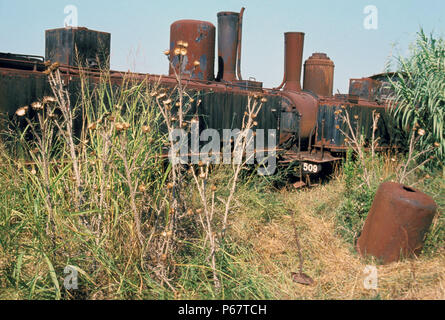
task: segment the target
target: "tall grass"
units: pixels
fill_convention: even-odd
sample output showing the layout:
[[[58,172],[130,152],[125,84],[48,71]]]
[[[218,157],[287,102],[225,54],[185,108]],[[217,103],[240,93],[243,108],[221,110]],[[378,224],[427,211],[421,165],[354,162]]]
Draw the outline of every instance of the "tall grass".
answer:
[[[282,176],[261,178],[254,175],[242,165],[230,167],[214,166],[202,163],[193,166],[173,165],[166,156],[171,144],[168,138],[169,129],[177,127],[187,128],[195,115],[186,114],[192,100],[180,86],[168,91],[129,73],[118,87],[107,72],[103,72],[98,83],[92,83],[82,70],[79,99],[71,100],[61,83],[56,65],[48,75],[53,79],[53,95],[17,112],[9,131],[3,132],[0,148],[0,299],[214,299],[371,298],[376,294],[357,289],[357,277],[363,266],[351,249],[352,244],[339,239],[335,225],[337,208],[342,206],[342,190],[345,186],[354,192],[368,183],[363,178],[359,163],[350,158],[345,166],[345,174],[312,190],[295,191],[284,183],[278,183]],[[420,260],[418,264],[425,267],[425,280],[419,280],[423,291],[433,289],[431,297],[441,296],[438,262],[442,256],[444,220],[437,218],[430,233],[425,251],[429,260]],[[371,161],[364,157],[369,172],[370,192],[381,181],[394,178],[399,159],[392,161],[392,156],[380,156]],[[298,267],[292,222],[294,215],[307,274],[316,281],[313,286],[303,288],[292,281],[291,273]],[[429,178],[421,177],[421,186],[439,202],[444,185],[437,177]],[[400,297],[412,291],[392,284],[392,272],[383,278],[389,283],[382,291],[383,298]],[[66,266],[73,266],[78,273],[78,290],[69,290],[64,284]],[[408,262],[397,285],[411,282]],[[359,229],[354,221],[346,230],[349,235]],[[178,122],[176,111],[181,107],[185,112]],[[361,202],[360,198],[347,212],[351,213]],[[431,279],[439,281],[437,286],[432,286]]]
[[[9,131],[4,132],[0,155],[2,160],[0,188],[0,266],[2,287],[11,289],[18,298],[44,299],[157,298],[173,298],[181,296],[206,298],[229,297],[236,298],[265,297],[244,281],[252,282],[255,277],[239,276],[236,254],[240,248],[223,235],[229,228],[234,195],[237,188],[238,176],[245,162],[227,171],[226,179],[231,182],[230,188],[210,183],[210,176],[215,168],[203,163],[189,167],[170,161],[167,154],[173,143],[167,137],[174,128],[189,128],[191,116],[187,113],[193,100],[181,87],[180,74],[177,87],[167,90],[129,73],[118,86],[106,71],[102,72],[98,81],[93,83],[81,67],[80,94],[76,100],[65,90],[57,65],[53,65],[47,70],[53,94],[17,111]],[[74,266],[78,273],[80,290],[70,290],[64,286],[66,266]],[[261,103],[253,101],[251,112],[255,115]],[[20,152],[6,146],[20,145]],[[250,129],[253,117],[249,117],[246,129]],[[198,275],[197,282],[190,280],[189,275]],[[240,139],[240,144],[246,144],[245,139]]]
[[[118,89],[114,87],[107,72],[102,74],[99,84],[92,86],[85,75],[81,77],[81,93],[79,101],[70,103],[68,94],[61,85],[59,72],[54,69],[50,76],[54,95],[37,102],[27,112],[34,111],[34,117],[26,113],[26,125],[19,134],[10,134],[9,139],[16,139],[27,153],[21,159],[2,149],[1,235],[2,259],[5,267],[15,269],[15,287],[24,298],[93,297],[142,297],[143,288],[160,288],[152,296],[163,295],[162,281],[154,275],[161,264],[160,247],[164,244],[163,235],[170,216],[170,191],[167,187],[170,167],[163,157],[167,136],[161,128],[162,120],[150,94],[153,88],[144,81],[135,80],[129,74]],[[63,271],[66,265],[78,266],[82,290],[71,292],[63,289]],[[27,131],[33,137],[28,140]],[[76,123],[81,129],[75,131]],[[7,276],[1,280],[9,281]]]

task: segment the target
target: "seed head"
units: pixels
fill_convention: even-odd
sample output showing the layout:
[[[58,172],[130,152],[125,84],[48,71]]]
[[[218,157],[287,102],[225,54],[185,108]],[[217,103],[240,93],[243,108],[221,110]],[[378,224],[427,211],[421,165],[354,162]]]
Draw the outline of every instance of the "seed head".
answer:
[[[162,102],[164,103],[162,104],[166,105],[171,104],[172,100],[170,99],[168,99]]]
[[[187,42],[183,42],[182,46],[185,48],[188,48],[188,43]]]
[[[147,188],[144,184],[140,184],[138,188],[139,192],[143,192],[142,193],[146,191],[147,189]]]
[[[187,55],[187,49],[183,48],[180,50],[180,54],[183,56]]]
[[[424,129],[420,128],[417,132],[419,136],[424,136],[425,134],[426,133]]]
[[[25,107],[22,107],[18,109],[17,110],[15,114],[20,117],[24,116],[26,113],[28,109],[28,106],[23,106]]]
[[[263,97],[261,100],[262,103],[266,103],[268,101],[267,98]]]
[[[31,107],[35,110],[43,110],[43,104],[39,102],[33,102],[31,105]]]
[[[59,62],[57,62],[53,63],[50,67],[51,72],[52,71],[58,69],[60,65]]]
[[[359,118],[359,116],[358,115],[354,115],[354,119],[358,120]]]
[[[49,103],[53,103],[57,101],[56,98],[55,98],[51,96],[45,96],[42,101],[45,104]]]
[[[174,55],[177,56],[181,54],[181,49],[179,48],[175,48],[174,51]]]
[[[95,122],[91,123],[90,123],[87,128],[89,129],[87,130],[95,130],[97,126],[97,123]]]
[[[195,62],[194,60],[194,66],[196,67],[200,66],[200,62],[196,60]]]
[[[172,189],[173,187],[173,183],[169,182],[167,185],[167,189]]]
[[[164,53],[167,57],[170,53],[170,50],[165,50]]]
[[[179,46],[183,46],[183,42],[184,41],[180,40],[178,41],[177,42],[178,47]]]
[[[211,191],[214,192],[217,190],[217,187],[214,185],[211,186]]]
[[[150,131],[150,127],[148,125],[144,125],[143,127],[142,125],[142,130],[144,133],[148,133]]]
[[[116,123],[115,122],[115,127],[118,132],[124,130],[125,130],[125,128],[123,123],[118,123],[120,122]]]
[[[159,99],[160,99],[166,96],[166,93],[161,93],[156,97]]]
[[[440,147],[440,143],[438,142],[434,142],[434,146],[435,148],[439,148]]]

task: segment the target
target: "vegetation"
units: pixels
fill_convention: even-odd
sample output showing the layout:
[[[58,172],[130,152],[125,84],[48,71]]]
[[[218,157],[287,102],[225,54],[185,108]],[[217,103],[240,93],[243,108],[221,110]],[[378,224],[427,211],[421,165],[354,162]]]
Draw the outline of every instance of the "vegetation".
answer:
[[[366,290],[363,285],[365,265],[371,263],[360,258],[354,250],[354,243],[361,229],[378,185],[384,181],[403,181],[431,195],[438,204],[440,213],[445,208],[444,181],[440,170],[427,173],[416,163],[417,146],[423,135],[412,133],[409,154],[379,154],[375,152],[376,141],[372,141],[370,150],[363,149],[363,138],[351,130],[345,133],[351,149],[341,171],[315,188],[296,190],[283,179],[289,172],[272,177],[258,177],[242,164],[230,166],[215,166],[201,162],[190,166],[168,161],[166,153],[172,146],[167,136],[176,128],[190,129],[200,102],[188,95],[181,82],[181,74],[176,74],[177,86],[172,93],[129,73],[120,88],[115,88],[108,72],[103,72],[99,83],[92,87],[82,70],[80,99],[71,102],[62,84],[56,64],[47,70],[54,94],[19,110],[2,138],[0,149],[0,298],[5,299],[445,299],[445,218],[440,214],[434,220],[421,257],[378,267],[378,290]],[[261,106],[262,98],[250,97],[244,121],[245,130],[255,125],[254,119]],[[67,266],[78,273],[78,289],[71,289],[66,286]],[[296,283],[292,275],[302,269],[315,282],[308,286]],[[336,113],[353,129],[347,112]],[[187,46],[183,43],[178,53],[185,56]],[[246,139],[236,139],[235,145],[245,146]],[[374,126],[379,121],[379,116],[374,113]],[[294,242],[296,233],[299,239],[299,245]]]
[[[430,162],[430,167],[442,167],[445,159],[445,134],[444,130],[445,108],[445,40],[441,38],[434,38],[433,34],[426,36],[422,28],[408,58],[397,57],[397,67],[396,78],[390,80],[394,93],[393,107],[394,115],[399,121],[401,128],[407,132],[408,140],[411,136],[410,131],[417,131],[419,135],[416,151],[420,152],[434,147],[436,160]],[[417,159],[421,162],[431,156],[424,154]]]

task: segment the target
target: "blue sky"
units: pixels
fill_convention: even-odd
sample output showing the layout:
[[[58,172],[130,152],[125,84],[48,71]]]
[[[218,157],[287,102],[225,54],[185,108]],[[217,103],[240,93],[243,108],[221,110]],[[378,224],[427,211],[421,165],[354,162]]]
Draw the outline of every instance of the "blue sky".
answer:
[[[8,52],[44,55],[44,30],[63,26],[65,18],[64,9],[66,5],[76,5],[78,12],[78,25],[112,33],[112,50],[111,63],[113,69],[165,74],[169,71],[163,51],[168,48],[170,24],[179,19],[205,20],[217,24],[216,14],[220,11],[239,11],[243,5],[246,9],[243,26],[242,74],[244,78],[252,77],[264,82],[265,88],[279,85],[283,75],[284,32],[299,31],[306,33],[304,52],[304,60],[314,52],[325,52],[335,63],[334,91],[347,92],[349,79],[375,74],[383,71],[385,63],[392,54],[406,54],[409,43],[413,41],[421,25],[427,33],[432,31],[443,36],[445,29],[445,1],[441,0],[365,0],[335,1],[263,0],[190,0],[186,1],[132,0],[123,1],[97,0],[0,0],[0,52]],[[363,22],[367,15],[363,11],[367,5],[374,5],[378,10],[378,30],[368,30],[364,28]]]

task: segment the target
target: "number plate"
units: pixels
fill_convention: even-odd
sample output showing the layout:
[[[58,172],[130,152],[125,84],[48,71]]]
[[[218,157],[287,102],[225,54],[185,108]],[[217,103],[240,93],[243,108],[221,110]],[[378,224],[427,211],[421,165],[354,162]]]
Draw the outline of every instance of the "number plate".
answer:
[[[314,164],[310,163],[303,162],[302,164],[303,168],[303,172],[306,173],[315,174],[321,171],[321,165]]]

